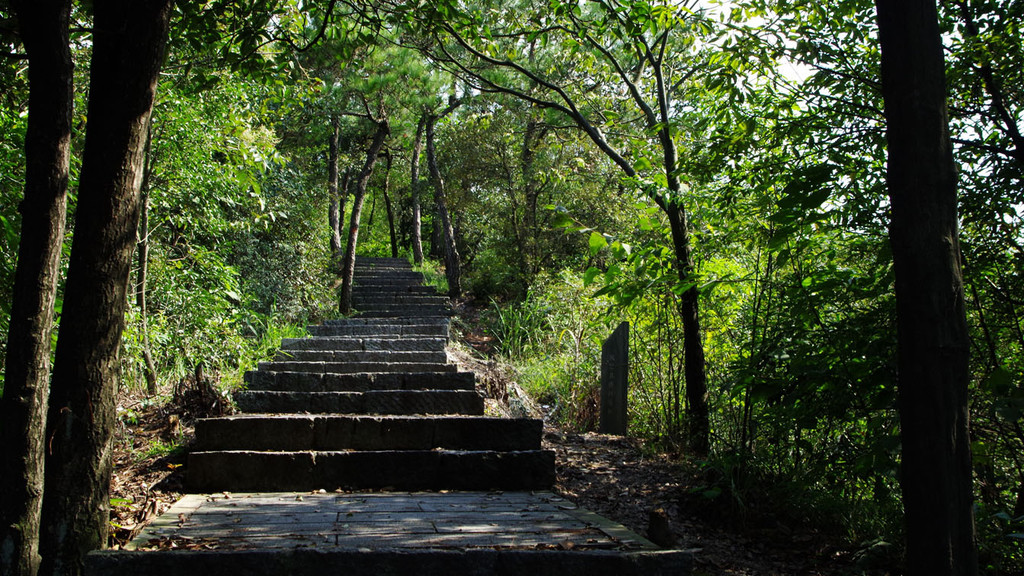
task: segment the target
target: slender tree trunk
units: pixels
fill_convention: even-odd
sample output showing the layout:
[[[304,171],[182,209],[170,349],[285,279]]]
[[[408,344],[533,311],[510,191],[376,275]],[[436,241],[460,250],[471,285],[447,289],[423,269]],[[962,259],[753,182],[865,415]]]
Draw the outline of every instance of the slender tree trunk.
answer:
[[[434,191],[434,199],[440,222],[435,222],[435,226],[440,225],[440,234],[444,247],[443,252],[447,279],[449,287],[449,296],[453,298],[457,297],[462,293],[461,282],[461,269],[460,258],[455,241],[455,236],[445,197],[444,184],[437,163],[434,138],[434,132],[437,116],[429,116],[426,125],[426,151],[428,164]]]
[[[341,223],[343,216],[342,200],[339,191],[339,150],[340,124],[336,118],[331,118],[332,132],[329,143],[328,172],[329,210],[328,216],[331,230],[330,247],[332,263],[340,260],[342,248],[341,241]]]
[[[69,1],[20,0],[12,3],[18,18],[19,30],[29,57],[29,114],[25,145],[26,168],[24,198],[20,205],[22,223],[8,335],[3,399],[0,403],[0,511],[0,574],[34,575],[39,567],[38,538],[44,476],[44,445],[53,317],[64,231],[72,116],[73,66],[69,45]]]
[[[437,260],[442,259],[444,250],[443,243],[443,233],[442,218],[438,208],[435,203],[430,230],[430,248],[428,254],[432,259]]]
[[[385,206],[389,229],[391,252],[392,258],[398,258],[398,245],[393,207],[389,195],[389,191],[390,173],[392,168],[393,160],[391,153],[387,153],[386,158],[386,167],[383,190],[383,198]]]
[[[142,350],[145,365],[143,370],[147,386],[147,394],[153,397],[158,391],[155,364],[153,360],[150,342],[148,335],[147,283],[148,273],[148,253],[149,249],[148,236],[148,220],[149,198],[148,192],[143,192],[140,201],[140,215],[137,250],[137,261],[138,261],[136,302],[139,309],[143,341]]]
[[[537,212],[538,199],[541,192],[541,186],[538,180],[535,167],[536,151],[548,130],[546,126],[538,120],[531,118],[527,123],[523,138],[522,150],[520,157],[520,168],[522,176],[525,201],[525,210],[523,220],[524,233],[522,237],[520,248],[525,271],[532,275],[538,272],[540,263],[538,238],[539,234]]]
[[[371,203],[371,208],[368,221],[368,226],[372,229],[373,224],[374,220],[376,206],[377,196],[378,195],[374,194]]]
[[[390,127],[387,118],[377,121],[377,128],[367,153],[366,160],[356,182],[356,187],[351,214],[349,231],[346,248],[342,263],[342,284],[339,309],[342,314],[347,316],[351,311],[352,285],[354,273],[356,244],[358,240],[359,222],[367,188],[374,166],[386,140],[390,133]]]
[[[412,199],[412,246],[415,265],[421,265],[423,261],[423,256],[421,223],[420,176],[419,171],[420,157],[422,153],[422,140],[427,114],[423,113],[419,119],[410,162],[411,168],[410,180]]]
[[[146,134],[168,34],[172,0],[114,0],[94,3],[94,29],[87,133],[78,196],[75,230],[53,373],[47,427],[47,453],[41,536],[42,574],[81,574],[85,553],[106,545],[109,522],[109,490],[111,467],[111,444],[115,413],[115,396],[118,383],[119,346],[124,323],[130,263],[139,218],[139,198]]]
[[[152,124],[147,131],[144,165],[145,166],[140,198],[140,213],[137,244],[137,283],[136,302],[139,309],[143,339],[142,350],[145,365],[143,370],[147,385],[147,392],[151,397],[157,393],[157,381],[155,365],[153,361],[148,331],[147,287],[148,271],[149,233],[148,220],[150,181],[151,183],[153,161],[152,152]]]
[[[882,85],[887,126],[888,152],[887,178],[891,205],[890,237],[894,261],[898,340],[898,396],[903,450],[901,476],[907,536],[906,573],[910,575],[975,575],[977,571],[972,504],[972,476],[968,421],[969,345],[959,253],[955,166],[948,132],[943,55],[935,0],[876,0],[882,59]]]
[[[339,217],[337,231],[339,235],[343,237],[343,225],[349,191],[352,181],[352,169],[346,168],[343,172],[339,189],[339,204],[338,215]],[[339,248],[338,259],[340,270],[340,259],[343,253]]]
[[[685,210],[680,206],[666,203],[663,207],[667,213],[676,257],[679,264],[679,277],[681,282],[691,284],[680,297],[679,308],[683,327],[684,377],[687,406],[688,438],[691,450],[698,456],[706,456],[710,450],[710,431],[706,366],[699,312],[699,291],[693,280],[694,266],[689,238],[689,229]]]

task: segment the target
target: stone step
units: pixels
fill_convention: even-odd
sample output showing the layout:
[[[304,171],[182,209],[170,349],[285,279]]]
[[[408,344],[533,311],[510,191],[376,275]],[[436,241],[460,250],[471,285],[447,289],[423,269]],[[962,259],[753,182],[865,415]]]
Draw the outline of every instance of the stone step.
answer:
[[[245,378],[249,390],[304,392],[361,392],[372,390],[475,390],[475,374],[471,372],[373,373],[356,373],[344,374],[305,372],[293,372],[251,371],[246,373]]]
[[[403,266],[411,268],[412,265],[407,258],[391,257],[357,256],[356,255],[355,261],[356,267],[381,265],[390,266]]]
[[[316,539],[308,537],[291,539],[292,546],[268,549],[249,546],[226,550],[199,550],[147,551],[103,550],[90,552],[85,559],[85,575],[90,576],[122,576],[126,574],[160,574],[164,576],[193,576],[205,574],[226,574],[320,576],[337,573],[343,565],[346,576],[423,576],[456,574],[460,576],[511,576],[525,574],[533,576],[684,576],[692,572],[693,552],[677,550],[628,552],[614,550],[573,549],[563,550],[547,541],[542,549],[509,549],[499,546],[462,547],[457,546],[412,548],[399,551],[390,548],[376,549],[368,546],[382,539],[362,536],[351,540],[359,545],[315,545]]]
[[[249,390],[237,392],[234,396],[240,411],[251,413],[373,414],[409,415],[422,414],[482,415],[484,411],[484,399],[475,391],[457,390],[373,390],[362,392],[302,392]]]
[[[359,363],[372,362],[395,363],[447,363],[448,359],[445,350],[433,351],[397,351],[385,350],[355,351],[315,349],[317,350],[289,349],[279,351],[276,355],[274,360],[280,362],[330,362]]]
[[[413,313],[421,312],[425,310],[447,311],[451,308],[448,299],[441,299],[426,303],[413,303],[397,301],[385,298],[380,300],[370,301],[365,301],[358,305],[353,304],[353,307],[360,311],[368,311],[391,310]]]
[[[275,372],[255,370],[246,373],[245,378],[250,390],[268,390],[268,392],[366,392],[370,390],[419,389],[460,390],[474,390],[476,378],[474,372],[365,372],[350,374],[336,374],[317,372]]]
[[[394,277],[388,275],[384,276],[373,276],[355,279],[353,288],[361,288],[361,292],[369,289],[382,288],[387,289],[394,288],[400,290],[415,286],[423,286],[422,279],[410,277]]]
[[[429,324],[450,324],[450,319],[445,318],[423,319],[385,319],[365,318],[347,317],[349,318],[334,319],[326,320],[323,324],[329,326],[387,325],[408,325],[412,324],[416,325]]]
[[[449,328],[447,323],[435,322],[425,322],[421,324],[352,324],[348,325],[330,324],[312,326],[306,327],[311,336],[323,337],[330,337],[357,336],[407,338],[431,337],[448,338],[449,334]],[[417,320],[434,320],[427,318],[421,318]],[[448,320],[446,316],[437,319]]]
[[[361,317],[374,318],[446,318],[455,314],[451,309],[438,307],[429,307],[431,308],[399,309],[356,310]]]
[[[358,308],[360,304],[373,304],[386,303],[406,305],[449,305],[449,300],[447,296],[407,295],[400,294],[392,295],[372,293],[358,297],[353,296],[353,306]]]
[[[363,280],[370,280],[377,279],[390,281],[401,279],[403,280],[408,279],[415,280],[421,283],[424,279],[423,273],[410,270],[394,269],[356,269],[353,274],[353,278],[357,283]]]
[[[340,374],[366,372],[457,372],[457,365],[438,362],[366,362],[274,361],[276,362],[258,362],[258,370],[262,371],[283,372],[315,372]]]
[[[354,307],[355,312],[359,317],[372,318],[407,318],[411,319],[420,318],[445,318],[453,316],[452,311],[448,306],[411,306],[391,305],[386,304],[373,306]]]
[[[447,343],[446,338],[432,337],[382,338],[364,337],[345,337],[324,337],[288,338],[282,339],[281,350],[322,350],[345,351],[444,351]]]
[[[493,450],[498,451],[539,450],[541,446],[542,421],[534,419],[516,419],[477,417],[356,416],[322,415],[238,415],[226,417],[200,419],[195,422],[196,451],[247,450],[283,451],[398,450]]]
[[[396,450],[392,451],[283,451],[279,452],[235,451],[191,452],[188,460],[187,490],[195,492],[286,491],[295,490],[374,489],[419,490],[447,489],[452,490],[527,490],[548,488],[555,482],[555,456],[553,451],[539,450],[502,452],[433,450],[423,451]]]
[[[417,285],[367,286],[362,286],[357,284],[353,286],[353,298],[357,298],[365,294],[388,294],[399,295],[403,294],[412,295],[423,295],[427,296],[439,294],[434,286]]]

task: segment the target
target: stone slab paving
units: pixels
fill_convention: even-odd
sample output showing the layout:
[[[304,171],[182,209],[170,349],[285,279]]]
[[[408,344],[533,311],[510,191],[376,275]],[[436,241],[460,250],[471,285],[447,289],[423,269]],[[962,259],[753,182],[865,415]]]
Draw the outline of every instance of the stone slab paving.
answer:
[[[550,491],[531,492],[248,493],[194,494],[185,496],[152,523],[127,548],[136,550],[204,549],[209,550],[237,550],[299,548],[358,549],[471,549],[475,548],[572,551],[607,550],[630,552],[659,550],[657,546],[620,525],[580,508]]]

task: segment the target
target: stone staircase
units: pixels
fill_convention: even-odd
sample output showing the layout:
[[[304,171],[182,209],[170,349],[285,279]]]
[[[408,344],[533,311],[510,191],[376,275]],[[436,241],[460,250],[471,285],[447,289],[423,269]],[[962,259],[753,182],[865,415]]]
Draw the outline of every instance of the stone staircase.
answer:
[[[485,417],[482,397],[475,391],[473,373],[459,371],[446,357],[450,311],[447,299],[423,284],[422,276],[401,259],[359,258],[354,279],[353,304],[358,316],[310,327],[308,338],[283,340],[278,356],[247,375],[248,390],[235,396],[241,415],[199,420],[196,424],[196,443],[188,463],[187,487],[192,492],[294,491],[350,489],[437,490],[529,490],[549,488],[555,480],[554,454],[539,447],[542,433],[540,420]]]

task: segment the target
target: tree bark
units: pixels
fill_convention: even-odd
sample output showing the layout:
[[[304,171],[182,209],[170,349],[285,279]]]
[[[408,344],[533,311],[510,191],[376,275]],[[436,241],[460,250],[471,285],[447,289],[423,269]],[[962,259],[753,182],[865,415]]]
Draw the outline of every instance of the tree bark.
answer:
[[[153,360],[148,332],[148,315],[147,298],[149,235],[148,218],[150,181],[152,174],[153,159],[152,154],[152,125],[147,132],[145,151],[145,165],[140,197],[140,212],[136,252],[137,256],[137,282],[136,303],[139,309],[142,335],[142,351],[144,362],[144,375],[147,385],[147,394],[151,396],[158,394],[155,364]]]
[[[531,275],[537,274],[540,265],[537,217],[538,198],[543,188],[538,181],[535,166],[536,152],[549,130],[547,126],[531,117],[527,122],[520,157],[520,168],[522,176],[525,201],[525,210],[523,220],[523,226],[525,234],[521,235],[521,243],[520,247],[524,269]]]
[[[419,162],[422,151],[422,140],[427,114],[423,113],[419,119],[410,162],[411,170],[412,218],[412,243],[414,262],[417,266],[422,265],[423,261],[421,214]]]
[[[935,0],[876,0],[882,59],[882,81],[888,141],[887,179],[891,206],[890,238],[894,261],[898,341],[898,397],[903,451],[901,477],[907,537],[906,570],[907,575],[975,575],[977,571],[972,504],[972,476],[968,426],[969,344],[959,254],[955,166],[949,138],[942,48]]]
[[[341,198],[339,191],[339,150],[340,124],[336,118],[331,118],[332,132],[329,143],[328,172],[329,210],[328,216],[331,230],[330,247],[332,262],[336,262],[340,259],[342,251],[341,228],[341,223],[343,216],[343,210]]]
[[[111,443],[115,414],[115,397],[118,381],[118,352],[124,323],[130,263],[138,222],[139,198],[146,133],[168,34],[172,0],[121,0],[94,3],[94,30],[87,131],[79,189],[75,230],[52,380],[47,427],[47,458],[40,544],[42,574],[81,574],[86,552],[105,546],[109,524],[109,488],[111,468]]]
[[[22,221],[7,344],[4,392],[0,407],[0,523],[0,574],[34,575],[39,568],[38,538],[44,476],[44,440],[54,307],[65,223],[73,101],[73,65],[69,45],[69,24],[70,0],[22,0],[12,3],[18,18],[19,30],[29,58],[29,114],[25,145],[26,168],[24,198],[20,205]]]
[[[394,213],[389,194],[390,173],[392,168],[393,160],[392,156],[389,151],[386,155],[386,168],[383,189],[383,198],[388,222],[391,252],[391,258],[398,258],[398,247]]]
[[[451,298],[457,297],[462,293],[461,282],[461,269],[460,258],[455,241],[455,236],[445,197],[444,182],[438,167],[435,150],[434,133],[436,121],[440,116],[429,115],[426,124],[426,150],[428,165],[433,186],[435,203],[440,222],[435,222],[435,226],[440,225],[440,238],[443,243],[443,253],[445,264],[445,270],[449,288],[448,293]]]
[[[377,127],[367,153],[366,160],[356,182],[356,187],[350,219],[350,224],[346,248],[342,262],[342,284],[339,309],[342,315],[347,315],[351,313],[352,284],[354,274],[355,252],[358,239],[359,222],[367,188],[374,166],[386,140],[390,133],[390,126],[388,120],[384,119],[376,121]]]

